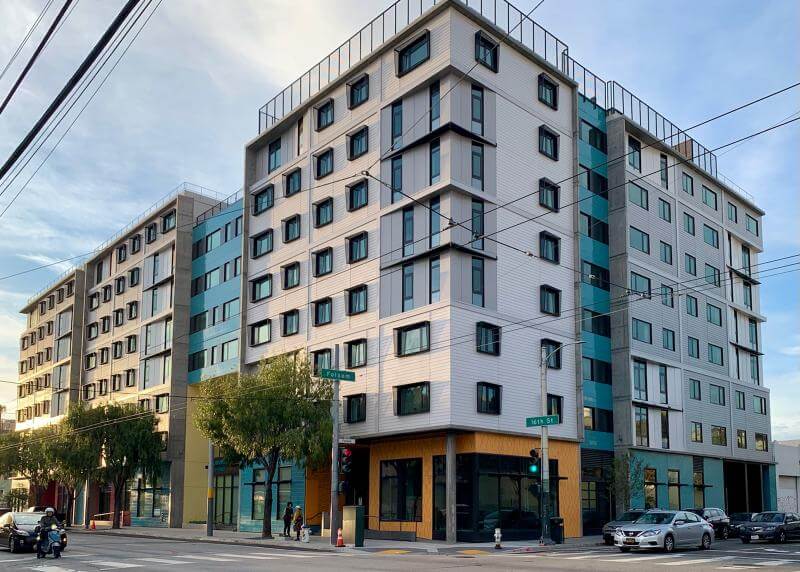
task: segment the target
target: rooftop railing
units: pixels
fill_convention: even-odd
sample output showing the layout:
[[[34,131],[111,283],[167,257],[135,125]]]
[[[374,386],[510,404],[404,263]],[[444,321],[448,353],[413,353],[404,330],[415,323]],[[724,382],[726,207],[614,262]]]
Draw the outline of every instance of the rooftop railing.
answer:
[[[188,182],[183,182],[161,198],[144,212],[140,214],[112,236],[99,245],[91,252],[77,258],[77,262],[72,263],[72,266],[27,300],[26,306],[30,305],[81,266],[89,259],[106,248],[111,244],[140,224],[146,218],[172,200],[180,193],[190,192],[219,200],[224,199],[224,195],[210,189]]]
[[[215,216],[231,205],[242,198],[243,194],[243,189],[239,189],[239,190],[219,202],[196,217],[195,224],[196,226]]]
[[[259,111],[259,133],[265,131],[355,66],[388,41],[395,37],[433,7],[447,0],[398,0],[263,106]],[[528,17],[506,0],[453,0],[483,16],[533,52],[559,69],[565,65],[563,58],[568,50],[566,44]]]

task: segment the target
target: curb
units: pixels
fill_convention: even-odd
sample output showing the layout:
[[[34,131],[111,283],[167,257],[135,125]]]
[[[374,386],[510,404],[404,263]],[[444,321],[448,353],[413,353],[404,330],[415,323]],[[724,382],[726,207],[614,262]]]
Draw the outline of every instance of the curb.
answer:
[[[200,542],[210,544],[249,546],[265,549],[277,549],[291,551],[296,551],[330,553],[343,552],[342,550],[336,550],[332,548],[306,548],[299,546],[274,544],[276,545],[269,545],[250,540],[220,539],[209,539],[209,537],[178,537],[162,536],[154,534],[146,534],[119,532],[75,530],[72,533],[91,535],[98,535],[131,538],[142,538],[166,541],[191,542]]]

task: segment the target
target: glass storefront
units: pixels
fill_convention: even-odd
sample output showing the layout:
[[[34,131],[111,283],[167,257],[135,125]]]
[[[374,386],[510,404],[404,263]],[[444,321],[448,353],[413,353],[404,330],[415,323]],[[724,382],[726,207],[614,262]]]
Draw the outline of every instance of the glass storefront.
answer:
[[[237,468],[232,471],[221,474],[215,474],[214,478],[215,496],[215,525],[225,527],[235,527],[237,523],[239,509],[238,505],[239,501],[239,473]],[[262,498],[262,511],[263,509],[263,496]]]

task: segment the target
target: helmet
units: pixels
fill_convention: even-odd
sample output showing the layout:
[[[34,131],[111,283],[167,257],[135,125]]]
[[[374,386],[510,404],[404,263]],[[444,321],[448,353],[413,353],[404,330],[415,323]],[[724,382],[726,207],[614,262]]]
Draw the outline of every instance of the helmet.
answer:
[[[55,512],[54,508],[50,507],[47,507],[45,510],[45,514],[49,515],[53,515]]]

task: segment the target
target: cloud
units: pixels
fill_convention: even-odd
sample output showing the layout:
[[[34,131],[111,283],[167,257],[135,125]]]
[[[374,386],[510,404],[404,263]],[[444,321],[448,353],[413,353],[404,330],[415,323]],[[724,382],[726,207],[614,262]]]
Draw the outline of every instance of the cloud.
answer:
[[[49,269],[58,274],[65,272],[73,267],[72,262],[65,262],[55,258],[41,254],[18,254],[17,256],[22,259],[31,261],[43,266],[46,265]]]
[[[800,345],[792,346],[781,348],[780,352],[785,355],[792,356],[800,356]]]

